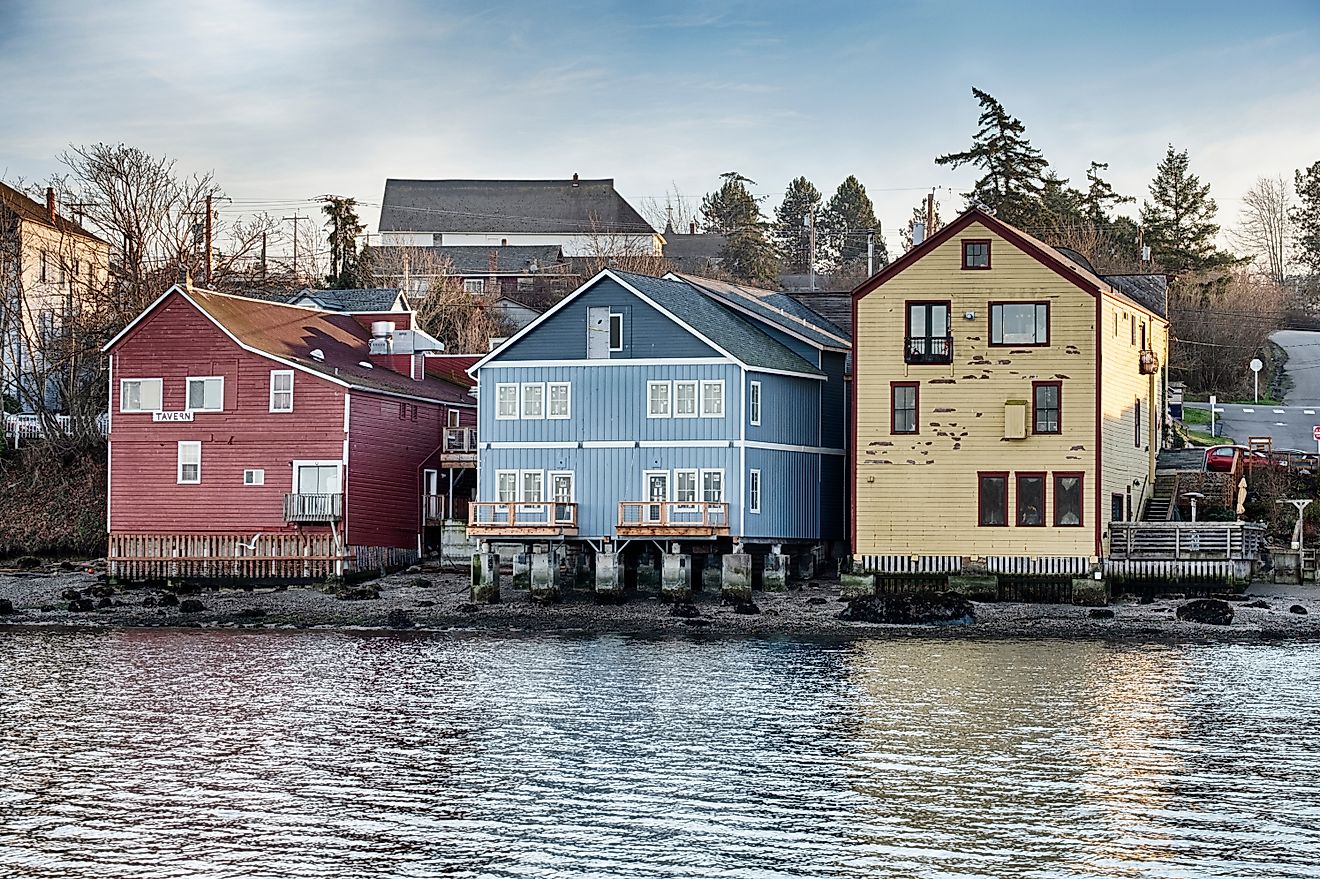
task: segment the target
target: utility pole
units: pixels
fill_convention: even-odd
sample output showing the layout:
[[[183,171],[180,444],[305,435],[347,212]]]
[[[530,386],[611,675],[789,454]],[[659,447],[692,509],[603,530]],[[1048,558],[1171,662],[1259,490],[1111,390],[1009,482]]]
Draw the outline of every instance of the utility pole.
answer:
[[[874,255],[875,229],[867,229],[867,256],[868,262],[867,277],[869,278],[874,272]]]
[[[292,221],[294,225],[293,234],[293,260],[292,271],[296,282],[297,274],[298,230],[298,224],[301,219],[307,219],[296,214],[292,217],[281,218],[286,221]]]
[[[926,200],[926,236],[929,237],[934,234],[934,188],[928,194]]]
[[[811,209],[804,218],[804,223],[808,228],[808,234],[809,238],[808,247],[808,262],[810,281],[810,290],[814,292],[816,289],[815,270],[815,258],[817,242],[815,219],[815,210]]]
[[[212,285],[213,261],[213,195],[209,192],[206,197],[204,232],[205,262],[205,282],[208,290]]]
[[[261,248],[260,265],[261,277],[264,281],[267,276],[267,233],[263,231],[261,238]]]

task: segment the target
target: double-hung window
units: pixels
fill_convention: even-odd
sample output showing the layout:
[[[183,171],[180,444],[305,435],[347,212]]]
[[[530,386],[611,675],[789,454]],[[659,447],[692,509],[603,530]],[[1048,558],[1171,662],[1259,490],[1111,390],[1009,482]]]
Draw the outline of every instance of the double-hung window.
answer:
[[[531,420],[538,420],[544,418],[545,411],[544,407],[545,385],[540,383],[522,383],[521,388],[521,418]]]
[[[1001,303],[990,303],[990,344],[997,346],[1045,346],[1049,344],[1049,303],[1043,302]]]
[[[294,374],[292,370],[272,370],[270,374],[270,412],[292,412],[294,405]]]
[[[996,527],[1007,526],[1008,473],[979,473],[978,478],[978,524],[983,527]]]
[[[671,418],[671,384],[666,381],[647,381],[647,418]]]
[[[891,382],[891,434],[915,434],[919,432],[919,384],[914,382]]]
[[[518,385],[511,383],[503,383],[495,385],[496,409],[496,420],[517,420],[519,413],[519,400]]]
[[[150,412],[159,411],[162,406],[163,380],[158,378],[151,379],[121,379],[121,387],[120,412]]]
[[[674,497],[675,501],[683,503],[696,503],[698,499],[699,470],[675,470],[675,492]]]
[[[949,321],[950,305],[948,301],[936,302],[909,302],[906,306],[905,361],[910,364],[945,364],[952,362],[952,340]]]
[[[748,403],[750,424],[756,426],[761,425],[761,383],[758,381],[750,381]]]
[[[544,501],[544,472],[539,470],[520,471],[521,493],[521,500],[526,503],[540,503]]]
[[[201,441],[180,441],[177,445],[178,452],[177,461],[177,484],[201,484]]]
[[[218,412],[223,411],[224,388],[224,377],[188,377],[187,382],[187,409],[194,411],[209,412]]]
[[[707,503],[722,503],[724,498],[723,470],[718,470],[701,470],[703,501]]]
[[[518,483],[518,471],[496,471],[496,500],[501,503],[512,503],[517,501]]]
[[[686,418],[697,417],[698,411],[698,381],[675,381],[674,386],[674,399],[675,417]]]
[[[722,379],[714,381],[701,381],[701,417],[724,417],[724,383]]]
[[[1036,434],[1054,434],[1061,433],[1061,382],[1033,382],[1033,423],[1032,432]]]
[[[571,415],[571,385],[567,383],[549,383],[548,388],[548,411],[547,418],[552,419],[569,419]]]

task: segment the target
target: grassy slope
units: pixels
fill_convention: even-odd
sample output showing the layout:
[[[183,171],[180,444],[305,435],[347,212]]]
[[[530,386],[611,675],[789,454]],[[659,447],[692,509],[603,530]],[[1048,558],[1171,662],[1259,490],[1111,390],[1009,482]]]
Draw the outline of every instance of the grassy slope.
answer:
[[[105,512],[106,466],[104,449],[63,462],[53,458],[41,448],[6,453],[0,460],[0,558],[22,555],[95,557],[105,554]]]

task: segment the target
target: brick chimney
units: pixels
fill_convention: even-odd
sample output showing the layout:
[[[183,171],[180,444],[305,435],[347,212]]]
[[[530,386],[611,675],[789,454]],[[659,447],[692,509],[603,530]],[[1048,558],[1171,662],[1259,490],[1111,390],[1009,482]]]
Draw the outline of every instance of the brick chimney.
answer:
[[[46,192],[46,206],[49,219],[53,225],[56,221],[57,215],[55,193],[53,187],[47,187]]]

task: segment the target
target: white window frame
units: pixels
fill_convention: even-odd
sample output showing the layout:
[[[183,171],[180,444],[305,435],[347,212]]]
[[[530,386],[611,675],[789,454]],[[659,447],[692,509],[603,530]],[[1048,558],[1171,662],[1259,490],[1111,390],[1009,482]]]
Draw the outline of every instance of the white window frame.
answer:
[[[188,376],[186,380],[185,410],[196,412],[224,412],[224,376]],[[219,407],[191,407],[191,387],[194,382],[203,382],[203,398],[205,398],[205,382],[219,382]]]
[[[702,494],[701,485],[700,470],[696,468],[677,468],[674,472],[671,490],[674,501],[685,504],[694,504],[699,503]],[[680,497],[680,479],[685,476],[690,476],[692,480],[692,494],[691,498]]]
[[[497,503],[505,504],[518,502],[519,492],[519,471],[515,470],[497,470],[495,473],[495,498]],[[507,477],[512,477],[512,484],[511,499],[506,499],[501,496],[501,481]]]
[[[761,513],[761,469],[752,469],[749,471],[748,492],[748,512],[753,513]]]
[[[717,380],[704,380],[700,382],[700,396],[699,409],[701,417],[722,418],[725,414],[726,408],[725,403],[726,399],[723,379]],[[719,387],[720,407],[718,412],[707,412],[707,388]]]
[[[619,352],[624,350],[624,313],[611,311],[609,314],[608,324],[609,340],[610,344],[609,351],[614,352]],[[617,347],[613,344],[614,338],[614,330],[616,319],[618,323],[618,330],[619,344]]]
[[[549,471],[547,474],[547,480],[550,490],[550,494],[549,501],[553,503],[576,503],[575,491],[576,487],[575,471],[559,471]],[[554,496],[555,480],[567,476],[569,485],[569,496],[567,500],[560,500]]]
[[[726,484],[724,476],[724,471],[722,468],[700,469],[699,484],[699,490],[702,503],[724,503],[726,494]],[[706,497],[706,477],[713,474],[718,474],[719,480],[719,498],[716,500],[708,500]]]
[[[547,397],[546,392],[546,382],[525,382],[520,384],[519,391],[519,417],[523,420],[544,420],[546,416]],[[540,389],[540,413],[535,415],[528,414],[526,408],[528,401],[528,389]]]
[[[465,278],[463,281],[463,289],[465,293],[472,294],[485,294],[485,278]]]
[[[178,441],[177,448],[176,483],[182,485],[190,485],[201,484],[202,474],[202,443],[198,441]],[[196,479],[184,479],[184,466],[193,464],[197,467]],[[196,451],[196,461],[184,461],[185,448]]]
[[[339,460],[303,460],[299,459],[291,461],[290,494],[300,494],[299,487],[298,472],[301,467],[336,467],[336,476],[337,490],[328,494],[344,494],[344,477],[343,462]]]
[[[120,413],[148,412],[162,411],[163,403],[163,380],[159,378],[127,378],[121,379],[120,392]],[[157,389],[158,405],[153,409],[140,406],[136,408],[127,408],[126,403],[127,397],[126,386],[130,384],[139,384],[138,395],[140,405],[141,399],[141,385],[155,383]]]
[[[545,407],[546,418],[550,420],[566,420],[571,418],[571,383],[563,382],[552,382],[546,384]],[[558,415],[554,410],[554,394],[555,390],[564,390],[564,411]]]
[[[519,387],[517,383],[496,383],[495,388],[495,420],[519,420],[521,411]],[[502,409],[501,390],[510,388],[513,392],[512,399],[513,409],[512,414],[505,414]]]
[[[518,488],[519,502],[527,504],[546,504],[546,479],[544,470],[535,469],[518,470]],[[540,499],[528,499],[525,480],[526,476],[534,476],[538,479]]]
[[[294,412],[295,396],[295,382],[293,370],[271,370],[269,382],[269,413],[290,413]],[[289,388],[287,392],[277,391],[276,386],[277,377],[289,376]],[[288,408],[276,407],[276,394],[288,393],[289,397]]]
[[[674,418],[694,418],[699,417],[701,409],[701,401],[700,382],[696,380],[674,381],[673,402]],[[680,387],[691,387],[693,394],[693,411],[689,413],[679,412],[678,401],[679,396],[678,392]]]
[[[243,473],[243,484],[246,486],[264,486],[265,482],[265,470],[260,468],[252,468],[250,469],[245,469]]]
[[[761,401],[762,387],[760,381],[750,381],[748,405],[749,409],[750,424],[754,426],[761,426]]]
[[[673,414],[673,389],[669,381],[646,381],[646,410],[648,419],[664,419],[671,418]],[[652,388],[664,388],[665,412],[657,412],[653,407]]]
[[[459,409],[451,408],[446,411],[446,426],[450,428],[456,428],[461,426],[461,414]]]

